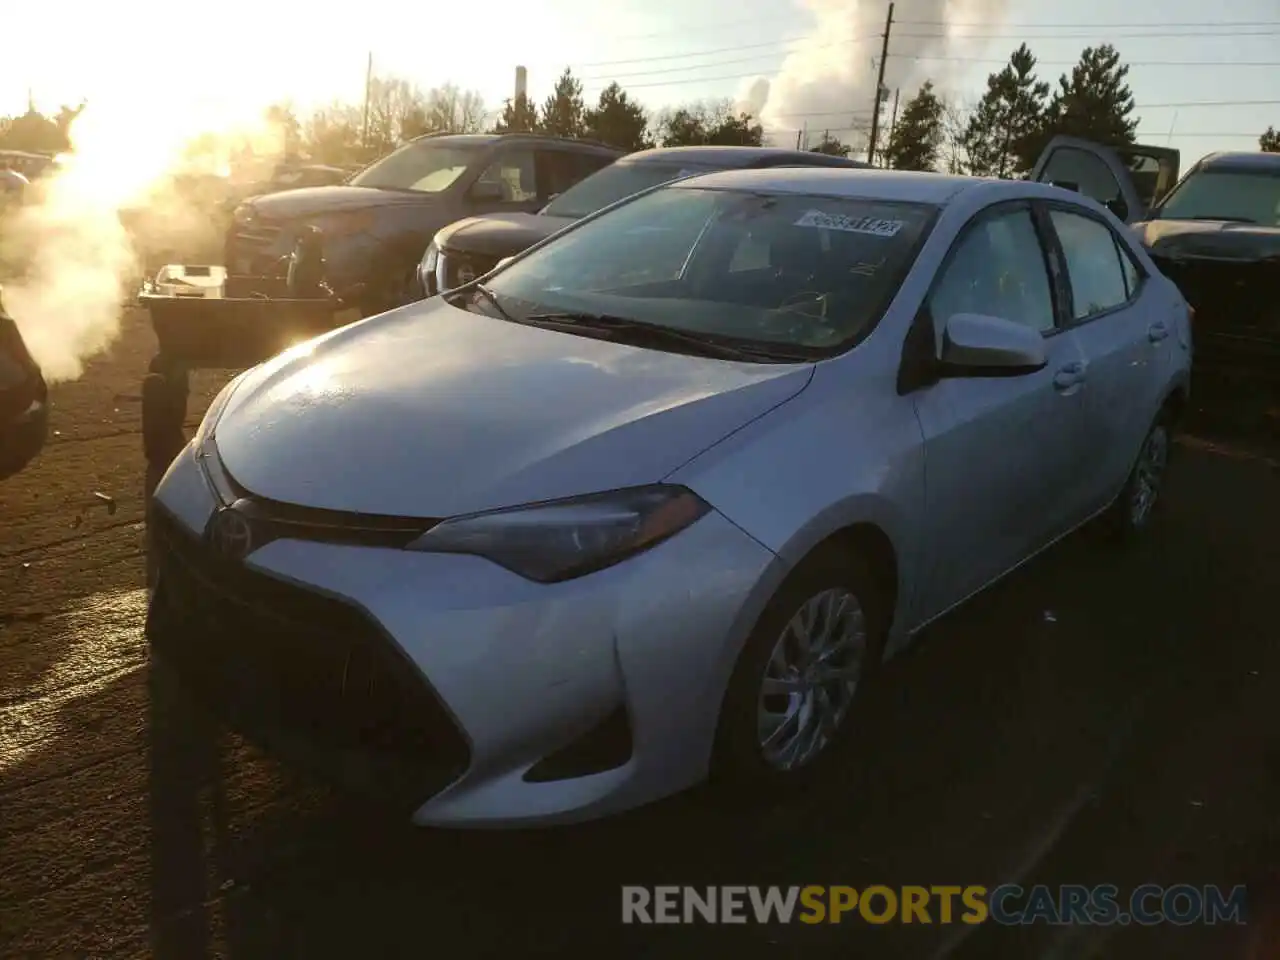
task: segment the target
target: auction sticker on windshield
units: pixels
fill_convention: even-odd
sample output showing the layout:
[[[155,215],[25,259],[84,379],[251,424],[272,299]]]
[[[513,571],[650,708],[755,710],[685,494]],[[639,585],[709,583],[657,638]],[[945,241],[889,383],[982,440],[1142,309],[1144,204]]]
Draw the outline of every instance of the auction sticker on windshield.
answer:
[[[825,213],[817,210],[809,210],[793,225],[798,226],[872,235],[884,238],[891,238],[897,235],[904,226],[902,221],[865,217],[850,217],[842,215]]]

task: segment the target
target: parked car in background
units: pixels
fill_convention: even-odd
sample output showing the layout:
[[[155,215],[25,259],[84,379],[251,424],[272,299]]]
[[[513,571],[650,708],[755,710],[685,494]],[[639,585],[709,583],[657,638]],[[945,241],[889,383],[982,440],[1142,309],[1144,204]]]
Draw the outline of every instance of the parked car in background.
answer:
[[[42,449],[47,435],[48,393],[46,384],[23,339],[15,321],[8,316],[0,299],[0,481],[15,474],[28,464]]]
[[[1105,205],[1131,226],[1161,271],[1176,283],[1194,309],[1198,362],[1210,366],[1227,365],[1280,382],[1280,155],[1263,153],[1213,153],[1201,159],[1178,180],[1178,151],[1141,145],[1114,148],[1064,137],[1052,141],[1031,177],[1071,186]]]
[[[718,171],[658,186],[583,219],[472,284],[323,336],[241,375],[216,397],[194,439],[169,469],[152,503],[158,578],[148,625],[154,677],[176,680],[268,748],[373,792],[419,824],[513,826],[596,817],[645,803],[718,774],[745,792],[806,783],[855,727],[850,709],[880,665],[922,627],[1096,516],[1125,538],[1148,528],[1164,477],[1171,426],[1188,398],[1189,307],[1128,230],[1095,201],[1048,185],[884,170],[784,169]]]
[[[536,214],[506,212],[463,219],[438,231],[419,266],[419,284],[424,295],[432,295],[462,285],[488,272],[502,259],[513,256],[576,221],[630,195],[669,180],[724,169],[788,166],[837,167],[868,167],[865,162],[804,151],[764,147],[696,146],[653,149],[630,154],[561,194]]]
[[[533,211],[580,180],[613,162],[622,152],[598,143],[526,134],[432,135],[414,140],[355,174],[344,185],[293,189],[252,198],[238,206],[225,243],[225,263],[231,276],[284,277],[296,243],[313,226],[323,233],[326,280],[338,298],[358,302],[366,316],[400,305],[416,298],[418,265],[431,238],[442,226],[473,214]]]

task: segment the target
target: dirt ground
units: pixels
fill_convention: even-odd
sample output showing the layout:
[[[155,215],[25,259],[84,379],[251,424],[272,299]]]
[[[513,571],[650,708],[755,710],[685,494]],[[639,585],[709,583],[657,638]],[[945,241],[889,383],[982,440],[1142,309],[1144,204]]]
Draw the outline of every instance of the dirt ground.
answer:
[[[129,311],[122,340],[81,381],[55,388],[51,444],[27,472],[0,486],[0,957],[417,957],[440,950],[467,957],[564,955],[575,949],[635,958],[703,957],[724,949],[740,956],[941,957],[1280,957],[1280,662],[1274,608],[1280,569],[1280,447],[1260,432],[1210,430],[1203,415],[1180,444],[1164,515],[1149,541],[1119,553],[1085,536],[1074,537],[934,628],[865,701],[845,777],[789,806],[770,807],[699,791],[607,823],[544,832],[444,833],[373,821],[342,798],[280,767],[230,734],[197,724],[150,685],[141,623],[145,612],[139,384],[154,345],[141,313]],[[1248,884],[1249,924],[1239,927],[868,926],[623,927],[619,884],[987,884],[1003,882]],[[206,372],[192,378],[191,427],[227,375]],[[114,498],[114,513],[92,496],[96,490]]]

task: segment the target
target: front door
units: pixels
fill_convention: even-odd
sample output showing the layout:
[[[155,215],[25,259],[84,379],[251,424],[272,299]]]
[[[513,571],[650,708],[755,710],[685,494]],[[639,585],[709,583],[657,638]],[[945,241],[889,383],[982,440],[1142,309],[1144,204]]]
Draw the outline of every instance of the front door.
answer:
[[[1079,138],[1059,136],[1053,138],[1037,160],[1030,176],[1031,180],[1055,184],[1082,193],[1106,207],[1123,222],[1130,223],[1145,219],[1152,206],[1168,192],[1178,179],[1180,152],[1169,148],[1139,145],[1110,147]]]
[[[977,215],[956,241],[926,302],[939,350],[946,319],[960,313],[980,314],[1021,322],[1044,335],[1049,361],[1044,370],[1019,376],[944,379],[920,390],[914,400],[925,443],[927,524],[931,532],[921,593],[915,602],[918,616],[929,619],[965,598],[1080,521],[1089,453],[1084,436],[1084,393],[1087,373],[1084,356],[1072,331],[1060,329],[1047,256],[1029,204],[1000,204]]]

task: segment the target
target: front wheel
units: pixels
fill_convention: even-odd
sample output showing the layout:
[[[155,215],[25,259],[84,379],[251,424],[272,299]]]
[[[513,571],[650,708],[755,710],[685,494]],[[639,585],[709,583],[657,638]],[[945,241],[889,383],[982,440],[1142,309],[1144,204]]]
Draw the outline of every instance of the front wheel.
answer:
[[[849,732],[851,711],[857,697],[879,663],[887,617],[878,585],[861,559],[832,552],[810,558],[789,577],[767,607],[741,653],[725,695],[718,728],[714,773],[720,778],[771,785],[796,784],[822,761]]]

